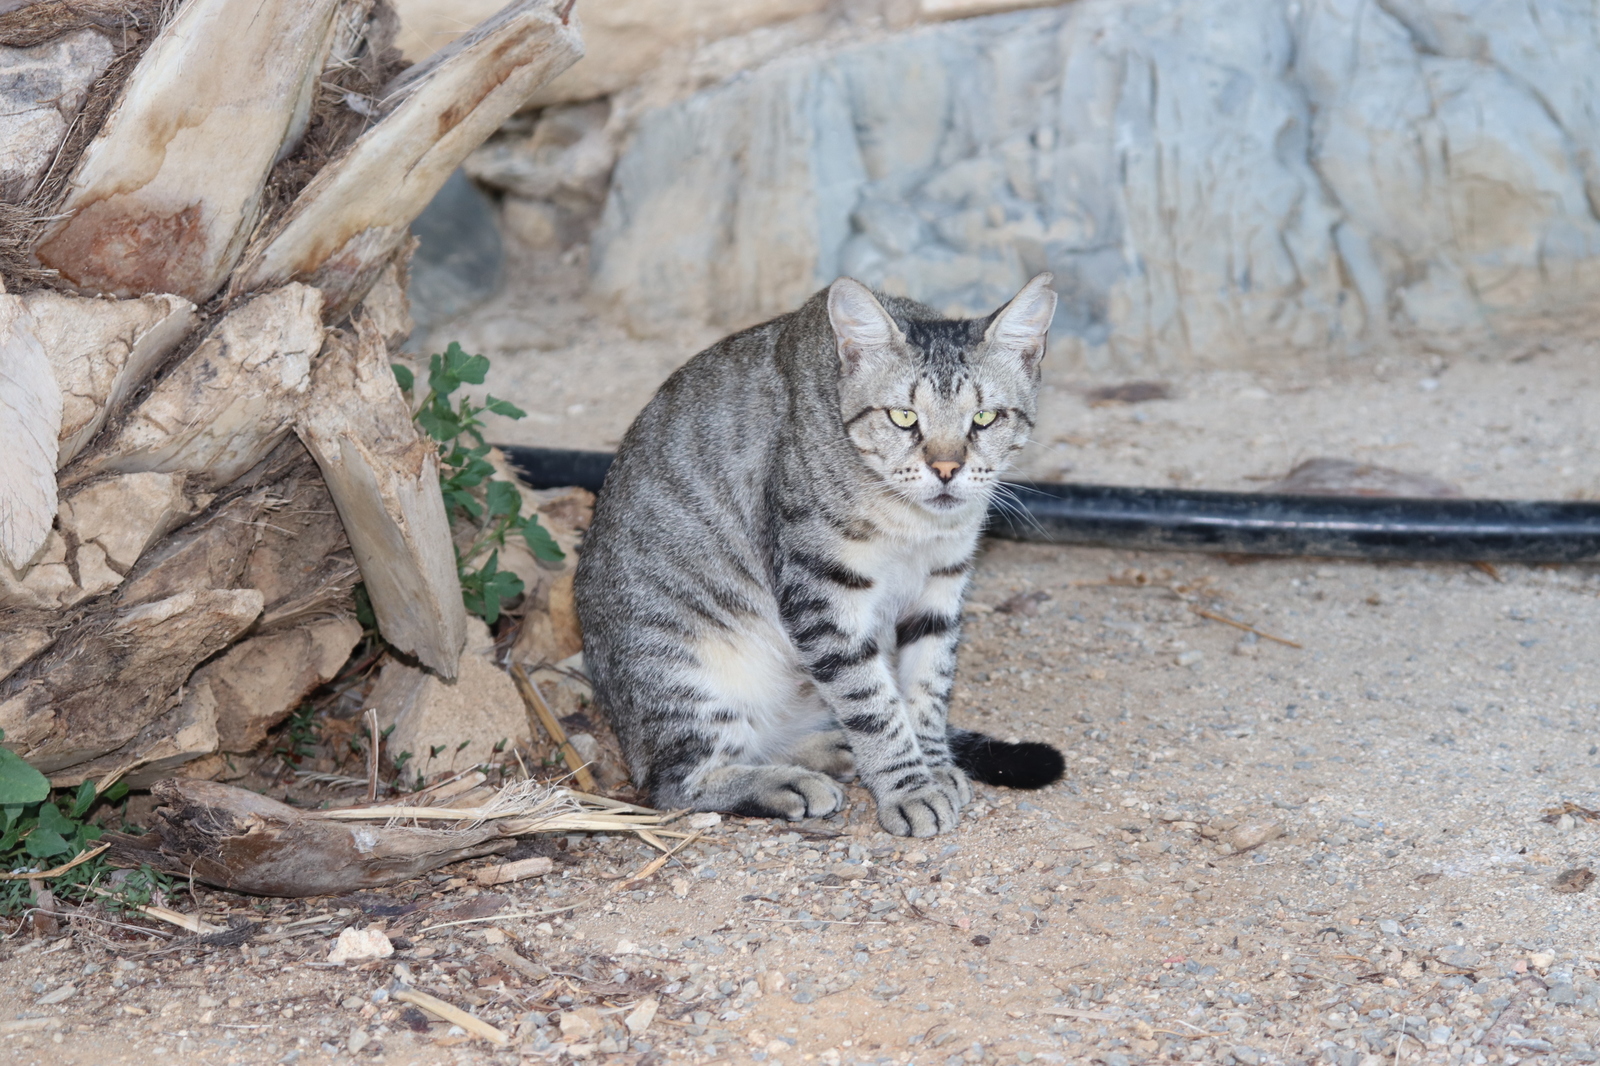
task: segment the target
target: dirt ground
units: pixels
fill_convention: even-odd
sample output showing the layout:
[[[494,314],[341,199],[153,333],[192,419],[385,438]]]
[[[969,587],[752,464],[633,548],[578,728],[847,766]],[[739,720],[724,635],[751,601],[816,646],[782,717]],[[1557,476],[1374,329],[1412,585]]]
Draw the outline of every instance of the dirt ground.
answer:
[[[456,868],[367,896],[271,904],[199,889],[172,902],[218,923],[260,921],[243,943],[210,946],[78,922],[55,937],[14,936],[0,943],[0,1059],[23,1064],[583,1061],[633,1066],[664,1062],[871,1063],[1438,1063],[1593,1062],[1600,1043],[1600,925],[1587,868],[1600,864],[1600,697],[1592,636],[1600,619],[1600,569],[1257,560],[989,542],[977,572],[952,710],[955,721],[1006,737],[1050,740],[1068,752],[1067,779],[1033,795],[981,788],[958,833],[926,841],[880,833],[863,792],[841,816],[793,825],[726,819],[645,884],[625,884],[656,852],[634,839],[571,836],[545,879],[480,891]],[[1526,336],[1446,356],[1421,352],[1341,366],[1168,374],[1174,399],[1091,407],[1083,390],[1109,382],[1054,367],[1027,473],[1095,481],[1251,489],[1321,454],[1377,462],[1454,481],[1469,495],[1595,497],[1600,487],[1588,407],[1600,344],[1579,330]],[[448,334],[496,360],[491,390],[542,413],[501,435],[512,442],[609,447],[661,377],[708,338],[702,330],[639,341],[582,309],[572,269],[549,267]],[[396,1002],[397,979],[476,1014],[512,1036],[500,1050]],[[355,966],[325,961],[339,928],[374,924],[396,938],[393,958]],[[1196,614],[1196,608],[1253,627],[1260,635]]]

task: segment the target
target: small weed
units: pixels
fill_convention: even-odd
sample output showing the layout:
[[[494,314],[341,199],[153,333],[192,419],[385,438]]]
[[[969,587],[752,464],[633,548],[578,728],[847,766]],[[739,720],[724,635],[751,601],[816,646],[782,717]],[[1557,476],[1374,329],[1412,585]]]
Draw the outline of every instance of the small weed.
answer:
[[[97,807],[113,805],[127,794],[127,786],[119,781],[101,793],[92,780],[53,795],[46,777],[13,752],[0,747],[0,867],[11,873],[39,871],[64,865],[93,846],[104,831],[88,818]],[[146,903],[156,891],[167,887],[167,878],[149,869],[113,872],[106,860],[96,857],[51,880],[50,888],[57,897],[85,903],[100,896],[92,889],[107,881],[113,894],[107,902],[125,907]],[[34,903],[33,891],[27,880],[0,880],[0,915],[16,914]]]
[[[534,515],[522,515],[522,496],[515,483],[493,479],[494,468],[485,457],[490,449],[481,432],[483,414],[494,414],[520,420],[526,413],[506,401],[489,396],[481,407],[465,395],[452,405],[451,398],[463,384],[483,384],[490,362],[483,355],[469,355],[454,341],[443,354],[434,354],[430,360],[427,393],[417,407],[416,422],[440,445],[441,489],[454,524],[469,526],[472,535],[465,548],[457,548],[457,564],[466,608],[493,625],[506,603],[524,592],[523,582],[514,574],[499,569],[499,553],[510,536],[520,536],[537,559],[555,563],[565,558],[564,553]],[[393,369],[400,387],[410,395],[416,391],[415,375],[407,368],[396,364]]]
[[[291,715],[285,727],[281,742],[274,749],[274,754],[282,757],[286,763],[297,764],[315,754],[316,747],[320,740],[317,729],[317,707],[308,702],[300,705]]]

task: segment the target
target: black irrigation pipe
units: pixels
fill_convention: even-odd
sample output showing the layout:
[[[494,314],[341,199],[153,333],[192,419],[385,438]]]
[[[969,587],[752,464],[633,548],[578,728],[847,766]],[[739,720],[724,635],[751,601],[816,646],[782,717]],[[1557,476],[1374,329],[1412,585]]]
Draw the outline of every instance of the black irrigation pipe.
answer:
[[[1281,556],[1324,556],[1371,560],[1552,563],[1600,561],[1600,504],[1577,502],[1285,495],[1031,482],[1007,482],[1011,492],[991,511],[989,533],[1011,539],[1048,543],[1105,546],[1128,549],[1199,551]],[[534,487],[577,485],[598,492],[612,458],[610,453],[510,446],[501,449],[527,482]]]

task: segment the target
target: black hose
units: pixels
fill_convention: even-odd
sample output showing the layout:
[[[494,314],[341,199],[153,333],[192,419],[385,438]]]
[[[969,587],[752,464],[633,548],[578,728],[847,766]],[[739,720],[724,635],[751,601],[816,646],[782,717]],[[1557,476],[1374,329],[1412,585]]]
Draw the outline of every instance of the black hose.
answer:
[[[1106,546],[1126,549],[1200,551],[1266,555],[1346,557],[1366,560],[1561,563],[1600,560],[1600,503],[1261,494],[1030,482],[1007,482],[1009,489],[991,510],[989,532],[999,537],[1033,542]],[[598,492],[612,457],[609,453],[510,446],[501,450],[532,487],[578,485]]]

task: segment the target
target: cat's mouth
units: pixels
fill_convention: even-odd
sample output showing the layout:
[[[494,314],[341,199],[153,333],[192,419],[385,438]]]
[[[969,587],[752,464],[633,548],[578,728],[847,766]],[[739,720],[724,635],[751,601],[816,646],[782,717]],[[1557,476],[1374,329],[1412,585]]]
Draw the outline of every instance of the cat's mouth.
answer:
[[[950,509],[964,504],[966,501],[948,490],[945,490],[925,500],[926,505],[939,510]]]

